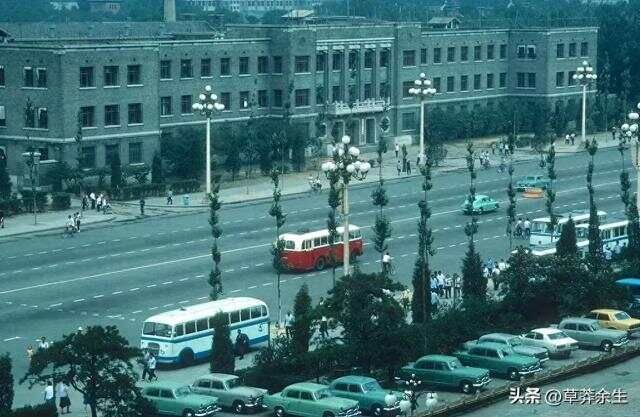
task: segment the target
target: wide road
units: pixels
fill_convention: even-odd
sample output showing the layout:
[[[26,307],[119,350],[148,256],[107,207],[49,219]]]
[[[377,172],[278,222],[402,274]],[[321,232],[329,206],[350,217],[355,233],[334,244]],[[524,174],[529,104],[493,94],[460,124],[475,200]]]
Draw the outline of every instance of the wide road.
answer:
[[[56,339],[63,333],[91,324],[116,324],[132,344],[137,344],[141,322],[148,316],[162,311],[207,300],[209,290],[206,280],[212,264],[210,254],[211,238],[207,213],[172,217],[158,217],[83,232],[71,239],[62,239],[59,235],[41,236],[0,242],[0,351],[9,351],[15,358],[23,358],[26,346],[42,335]],[[267,302],[276,314],[275,280],[269,248],[276,236],[273,219],[268,215],[269,201],[253,204],[223,206],[220,215],[224,234],[221,240],[223,283],[226,296],[242,295],[259,297]],[[467,242],[463,229],[469,217],[461,214],[459,208],[468,190],[468,174],[464,172],[435,174],[429,197],[433,215],[430,221],[437,253],[432,261],[433,268],[458,273]],[[422,194],[419,177],[388,180],[386,187],[391,202],[385,209],[393,228],[389,249],[397,268],[396,279],[409,286],[416,253],[416,226],[419,214],[417,203]],[[505,237],[506,185],[509,177],[492,169],[478,172],[477,193],[490,195],[502,203],[499,211],[479,217],[478,247],[483,257],[507,258],[510,241]],[[556,167],[558,175],[556,209],[558,213],[586,209],[587,193],[585,179],[588,159],[585,153],[558,156]],[[621,164],[618,152],[612,148],[598,151],[594,179],[598,208],[621,217],[623,208],[619,198],[619,172]],[[283,208],[287,215],[285,230],[324,228],[326,224],[327,194],[295,196],[284,199]],[[302,283],[307,283],[315,300],[331,287],[331,271],[283,275],[282,291],[284,312],[291,307],[294,295]],[[362,227],[367,242],[371,242],[373,223],[376,209],[371,203],[372,184],[351,187],[350,192],[352,222]],[[526,200],[518,199],[518,214],[533,217],[544,216],[544,200]],[[366,272],[380,269],[378,255],[369,243],[358,265]],[[515,177],[543,172],[534,161],[516,165]],[[16,376],[24,375],[25,362],[18,359],[14,365]]]

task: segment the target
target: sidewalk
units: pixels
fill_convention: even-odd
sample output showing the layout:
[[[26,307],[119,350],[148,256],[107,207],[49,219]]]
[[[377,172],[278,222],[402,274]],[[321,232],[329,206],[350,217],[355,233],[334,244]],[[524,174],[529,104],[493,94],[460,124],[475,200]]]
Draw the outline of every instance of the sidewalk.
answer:
[[[5,218],[5,228],[0,230],[0,238],[36,233],[46,233],[58,230],[62,233],[69,214],[80,211],[80,201],[73,198],[71,208],[64,211],[38,213],[37,225],[33,224],[33,214],[23,214]],[[249,203],[253,201],[263,201],[272,197],[273,188],[269,177],[260,176],[253,178],[224,182],[219,193],[220,199],[223,204]],[[174,204],[169,206],[164,197],[151,197],[146,199],[145,217],[207,210],[208,206],[203,191],[189,195],[189,205],[184,204],[183,195],[174,195],[173,200]],[[91,226],[107,222],[141,219],[138,200],[123,202],[112,202],[113,214],[106,215],[90,210],[84,212],[82,227]],[[294,172],[281,176],[282,195],[303,195],[310,192],[309,177],[318,175],[325,190],[329,184],[321,172],[311,169],[300,173]],[[466,142],[461,141],[446,145],[447,157],[440,165],[433,170],[435,174],[466,169]],[[389,151],[384,155],[382,174],[387,182],[408,177],[406,173],[397,174],[397,162],[393,148],[393,144],[389,144]],[[493,168],[500,164],[500,154],[491,155],[490,144],[499,140],[501,137],[474,139],[475,151],[489,150],[491,164]],[[575,145],[566,145],[562,139],[556,142],[556,153],[560,155],[585,151],[578,139]],[[514,159],[517,162],[539,159],[539,154],[531,148],[515,150]],[[419,152],[419,145],[407,146],[408,154],[407,158],[411,163],[413,177],[419,175],[416,163],[416,158]],[[618,146],[618,141],[612,140],[608,132],[589,136],[598,138],[600,148]],[[370,183],[378,181],[378,169],[376,165],[362,183]],[[363,160],[377,159],[376,152],[367,152],[360,155]]]

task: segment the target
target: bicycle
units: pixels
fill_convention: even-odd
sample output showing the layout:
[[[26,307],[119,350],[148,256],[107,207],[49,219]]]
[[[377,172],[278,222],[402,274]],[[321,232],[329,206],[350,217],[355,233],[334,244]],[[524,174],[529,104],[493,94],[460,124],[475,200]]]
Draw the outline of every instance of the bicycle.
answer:
[[[396,270],[395,266],[391,263],[387,263],[389,264],[383,264],[383,273],[386,273],[387,275],[394,276],[396,275]]]
[[[63,231],[62,236],[63,240],[65,238],[74,237],[75,233],[76,235],[76,231],[74,228],[66,227],[65,228]]]
[[[319,178],[320,177],[311,177],[311,175],[308,179],[309,184],[310,188],[310,192],[313,194],[317,194],[321,193],[322,189],[322,184]]]

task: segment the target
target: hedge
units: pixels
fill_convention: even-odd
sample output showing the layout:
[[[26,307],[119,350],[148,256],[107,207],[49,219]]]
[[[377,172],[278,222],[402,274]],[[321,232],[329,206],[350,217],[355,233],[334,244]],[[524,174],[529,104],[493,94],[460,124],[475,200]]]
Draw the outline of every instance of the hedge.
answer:
[[[24,210],[27,212],[33,212],[33,202],[32,191],[24,189],[19,193],[21,193]],[[48,203],[48,194],[43,191],[36,191],[36,205],[38,212],[44,212]]]
[[[56,210],[65,210],[71,207],[71,194],[59,192],[60,193],[53,193],[51,196],[51,209]]]
[[[22,203],[15,193],[10,199],[4,200],[0,200],[0,209],[5,215],[13,215],[18,214],[22,212]]]
[[[129,200],[136,199],[142,197],[157,197],[165,195],[165,184],[152,184],[140,184],[129,186],[120,187],[117,191],[117,194],[114,190],[114,195],[116,199],[121,200]]]
[[[184,180],[182,181],[177,181],[170,184],[169,187],[173,192],[175,194],[183,194],[196,192],[200,190],[200,182],[197,180]]]
[[[56,407],[48,404],[42,404],[34,406],[27,406],[16,409],[10,412],[0,412],[0,417],[57,417],[58,415]]]

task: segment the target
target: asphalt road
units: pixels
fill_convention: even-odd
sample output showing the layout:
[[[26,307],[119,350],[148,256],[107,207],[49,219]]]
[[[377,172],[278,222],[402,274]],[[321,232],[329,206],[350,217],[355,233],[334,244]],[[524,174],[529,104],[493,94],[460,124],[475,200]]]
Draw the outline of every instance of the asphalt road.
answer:
[[[15,358],[14,371],[19,378],[26,371],[25,348],[41,335],[55,338],[78,327],[93,324],[117,324],[131,344],[138,344],[141,323],[148,316],[161,311],[206,300],[208,292],[206,278],[211,268],[210,247],[212,239],[206,213],[173,217],[156,217],[81,233],[70,240],[57,235],[43,236],[0,242],[0,351],[8,351]],[[260,297],[269,304],[275,317],[275,275],[272,269],[269,247],[275,236],[274,220],[268,216],[269,202],[224,206],[220,214],[224,234],[221,240],[223,283],[226,296],[242,295]],[[433,215],[430,222],[438,252],[432,260],[433,268],[458,273],[467,242],[462,228],[469,218],[460,213],[459,207],[468,191],[468,174],[462,172],[435,175],[429,197]],[[419,177],[388,180],[386,186],[391,203],[385,210],[391,221],[393,230],[389,245],[397,270],[396,279],[410,286],[417,241],[418,200],[422,194]],[[507,176],[492,169],[478,172],[477,194],[488,194],[503,203],[499,211],[479,217],[478,247],[483,257],[507,257],[510,241],[504,236]],[[558,175],[556,211],[585,210],[587,154],[559,156],[556,165]],[[621,216],[623,208],[619,198],[619,155],[614,149],[603,149],[597,154],[594,179],[599,209]],[[324,228],[326,224],[327,194],[298,196],[284,199],[283,208],[288,215],[285,230]],[[292,305],[294,295],[302,283],[307,283],[312,296],[316,298],[324,294],[331,285],[331,271],[286,275],[281,280],[284,312]],[[371,227],[376,211],[370,200],[372,185],[352,186],[350,193],[352,222],[362,227],[367,242],[371,242]],[[532,218],[544,215],[544,200],[518,200],[518,213]],[[369,244],[358,264],[365,271],[377,271],[379,256]],[[515,177],[542,172],[535,161],[516,165]]]

